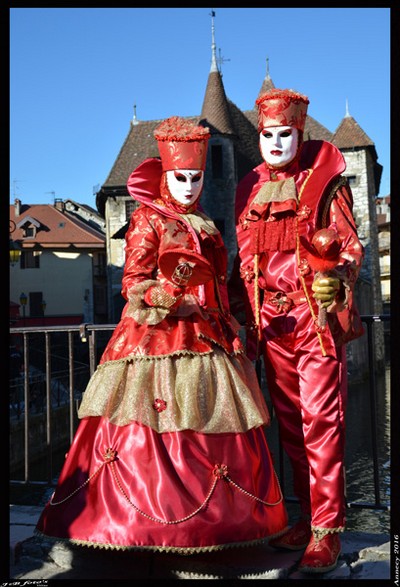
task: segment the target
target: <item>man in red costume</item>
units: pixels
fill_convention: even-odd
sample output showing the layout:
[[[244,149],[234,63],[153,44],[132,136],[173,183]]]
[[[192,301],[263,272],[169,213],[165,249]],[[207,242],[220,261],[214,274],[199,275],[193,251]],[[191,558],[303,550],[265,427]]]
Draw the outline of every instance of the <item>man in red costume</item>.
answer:
[[[293,550],[305,549],[299,568],[305,572],[326,572],[335,568],[341,550],[339,535],[345,528],[345,490],[344,469],[345,415],[347,388],[345,343],[363,334],[360,318],[354,303],[354,287],[364,255],[352,213],[352,193],[343,174],[346,162],[339,150],[329,142],[312,140],[303,142],[303,134],[309,100],[306,96],[290,90],[273,89],[257,99],[259,142],[264,162],[252,170],[238,185],[236,201],[238,252],[242,282],[245,286],[248,335],[248,355],[254,359],[263,354],[270,397],[279,423],[281,440],[293,467],[294,490],[299,500],[302,518],[282,536],[270,541],[271,546]],[[231,308],[236,304],[232,297]]]

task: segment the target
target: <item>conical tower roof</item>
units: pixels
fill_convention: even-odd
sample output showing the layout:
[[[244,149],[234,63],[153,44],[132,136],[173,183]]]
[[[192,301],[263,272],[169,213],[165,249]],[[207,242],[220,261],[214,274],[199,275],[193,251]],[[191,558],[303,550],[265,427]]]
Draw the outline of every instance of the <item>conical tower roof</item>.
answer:
[[[374,143],[349,113],[347,103],[346,104],[346,114],[333,135],[331,141],[335,146],[343,152],[350,150],[364,149],[369,153],[372,158],[373,164],[373,169],[376,193],[379,192],[380,185],[383,168],[381,164],[377,162],[378,157]]]
[[[362,129],[353,117],[349,114],[347,104],[346,107],[346,114],[333,135],[331,141],[337,148],[342,149],[358,147],[374,147],[374,143]]]
[[[304,140],[322,140],[331,141],[332,135],[331,131],[330,131],[320,123],[308,114],[307,114],[304,132]],[[276,87],[270,75],[269,68],[269,58],[267,58],[267,65],[266,74],[256,99],[266,92],[276,88]],[[256,129],[258,125],[258,108],[255,101],[252,110],[245,111],[245,115],[249,119]],[[257,142],[257,149],[258,147],[258,140]]]
[[[200,122],[210,128],[211,134],[234,134],[230,116],[228,103],[222,82],[221,76],[219,71],[210,71],[201,113]]]
[[[357,123],[353,117],[349,116],[344,118],[334,133],[331,142],[340,149],[359,147],[367,147],[374,146],[373,142]]]

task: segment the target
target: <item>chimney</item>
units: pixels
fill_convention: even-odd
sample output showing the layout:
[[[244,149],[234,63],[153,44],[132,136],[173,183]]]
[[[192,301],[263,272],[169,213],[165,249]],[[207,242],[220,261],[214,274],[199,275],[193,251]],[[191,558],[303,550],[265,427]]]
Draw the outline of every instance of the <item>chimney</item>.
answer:
[[[15,211],[15,217],[19,217],[21,212],[21,200],[16,198],[14,201]]]
[[[54,203],[55,208],[61,212],[64,212],[65,210],[65,202],[61,199],[56,199],[55,198]]]

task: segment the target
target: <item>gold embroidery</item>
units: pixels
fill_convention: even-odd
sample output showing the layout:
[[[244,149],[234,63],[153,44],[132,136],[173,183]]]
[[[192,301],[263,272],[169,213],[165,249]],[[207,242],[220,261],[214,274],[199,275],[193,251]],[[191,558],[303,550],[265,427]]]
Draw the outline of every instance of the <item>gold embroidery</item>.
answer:
[[[129,305],[125,315],[134,319],[139,324],[145,324],[154,325],[160,323],[169,313],[169,309],[155,306],[153,308],[144,303],[144,293],[151,287],[155,287],[160,285],[160,282],[156,280],[145,280],[132,287],[128,292]],[[124,344],[122,340],[120,344]]]
[[[313,169],[309,168],[311,169],[307,169],[307,172],[308,174],[301,187],[299,193],[299,202],[301,199],[301,197],[307,183],[311,176],[313,172]]]
[[[303,290],[305,294],[310,311],[315,324],[317,324],[318,317],[315,314],[306,285],[305,278],[306,272],[299,271],[300,275],[299,275]],[[298,221],[299,223],[299,218],[297,215],[296,220],[296,255],[298,267],[303,266],[303,261],[300,257],[300,243]],[[309,174],[303,183],[300,189],[299,196],[299,200],[300,200],[307,183],[313,173],[313,169],[308,169]],[[323,342],[321,334],[318,330],[316,330],[323,357],[327,355]]]
[[[177,301],[178,297],[182,297],[182,295],[176,297],[172,296],[166,291],[161,287],[155,287],[150,290],[150,296],[151,302],[153,306],[158,306],[164,308],[171,308]]]
[[[324,528],[320,527],[312,526],[312,532],[314,536],[316,542],[318,542],[327,535],[335,533],[344,532],[344,528],[342,527],[330,528]]]
[[[105,416],[115,425],[123,426],[136,420],[160,433],[188,429],[206,433],[241,432],[268,423],[269,415],[252,365],[241,355],[230,356],[217,347],[212,353],[201,355],[193,354],[162,357],[149,357],[131,356],[123,360],[107,362],[99,365],[88,384],[78,411],[79,418],[90,416]],[[159,414],[153,408],[154,401],[161,396],[169,408]],[[193,389],[202,389],[201,394],[193,393]]]
[[[291,199],[298,201],[296,184],[295,183],[294,177],[290,177],[290,178],[283,180],[273,182],[269,181],[265,182],[257,194],[252,203],[254,205],[262,206],[272,201],[277,202],[282,202]]]
[[[180,214],[180,217],[184,220],[189,223],[198,235],[202,230],[209,235],[215,235],[219,233],[213,221],[206,216],[200,212],[195,212],[197,213]]]

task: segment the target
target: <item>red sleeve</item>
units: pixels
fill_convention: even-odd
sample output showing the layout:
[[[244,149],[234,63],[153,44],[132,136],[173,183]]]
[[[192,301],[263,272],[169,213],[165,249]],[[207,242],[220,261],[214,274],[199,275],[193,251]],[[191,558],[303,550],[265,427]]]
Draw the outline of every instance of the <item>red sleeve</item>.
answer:
[[[344,243],[340,257],[339,270],[341,267],[349,282],[354,283],[358,276],[364,256],[364,249],[358,237],[356,225],[352,210],[353,204],[353,200],[350,187],[346,185],[338,189],[332,201],[329,212],[329,222],[334,223],[343,243]]]
[[[155,279],[157,264],[157,257],[159,246],[159,238],[157,232],[151,223],[145,208],[139,207],[132,215],[129,227],[125,237],[126,242],[125,251],[125,263],[122,281],[122,294],[125,299],[128,299],[128,291],[136,284],[149,279]]]

